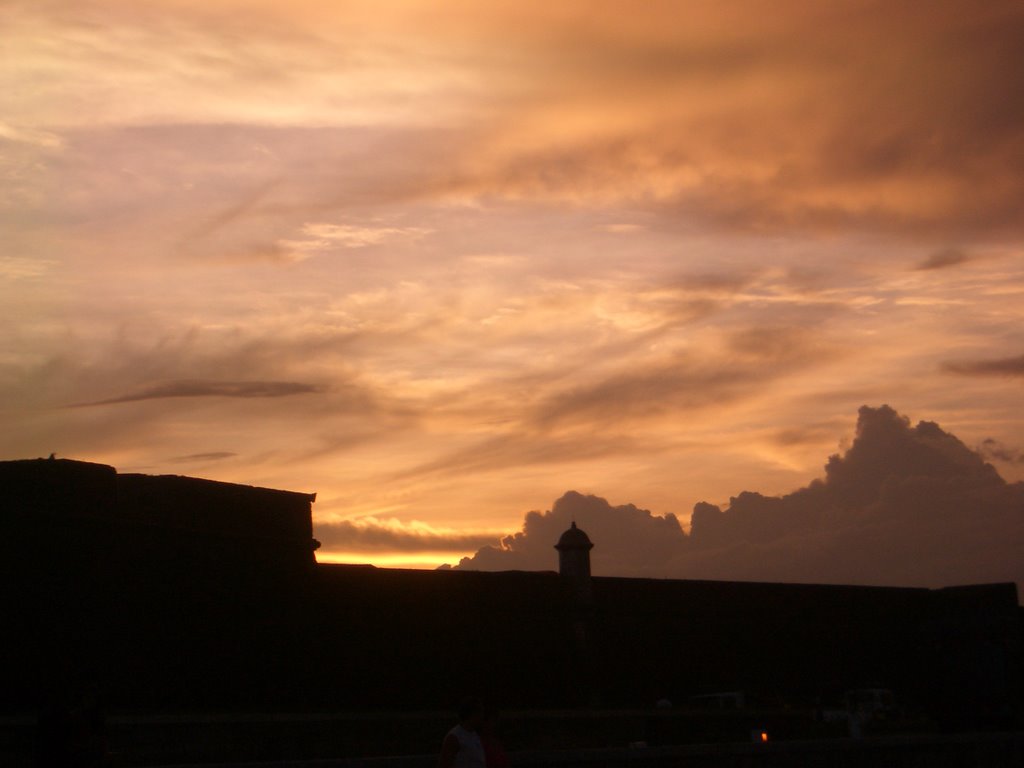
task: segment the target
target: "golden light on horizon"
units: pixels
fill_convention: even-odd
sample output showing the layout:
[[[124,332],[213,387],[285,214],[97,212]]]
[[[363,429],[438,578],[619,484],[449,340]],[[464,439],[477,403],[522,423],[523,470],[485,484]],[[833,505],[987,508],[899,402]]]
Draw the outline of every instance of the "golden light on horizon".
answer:
[[[333,551],[322,555],[318,552],[316,558],[318,563],[348,565],[371,565],[376,567],[387,568],[423,570],[433,570],[445,564],[456,565],[465,552],[408,554],[378,554],[358,552]]]

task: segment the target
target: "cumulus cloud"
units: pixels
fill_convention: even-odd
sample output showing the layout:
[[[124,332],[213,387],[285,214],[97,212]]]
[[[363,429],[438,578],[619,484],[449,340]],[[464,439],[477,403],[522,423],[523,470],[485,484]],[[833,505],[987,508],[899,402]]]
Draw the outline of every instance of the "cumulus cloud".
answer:
[[[984,458],[933,422],[923,421],[915,426],[888,406],[864,407],[860,409],[855,440],[844,454],[830,457],[823,478],[780,498],[744,491],[731,499],[727,508],[701,502],[694,507],[689,535],[685,535],[674,516],[656,517],[631,505],[612,507],[603,499],[569,492],[548,513],[529,512],[521,531],[462,560],[457,567],[465,569],[550,568],[557,562],[551,548],[573,517],[592,537],[594,572],[598,575],[651,575],[690,578],[934,586],[1010,580],[1024,586],[1024,567],[1018,554],[1024,550],[1024,483],[1007,484]]]
[[[1024,464],[1024,451],[1008,446],[993,438],[987,438],[978,446],[978,452],[983,456],[988,459],[1014,464]]]
[[[180,380],[157,385],[113,398],[86,403],[77,404],[76,407],[98,406],[157,399],[192,397],[268,398],[274,398],[302,394],[316,393],[323,390],[318,386],[299,382],[275,381],[228,381]]]
[[[621,572],[625,569],[634,572],[652,572],[666,565],[685,540],[685,535],[675,515],[656,516],[631,504],[613,507],[605,499],[570,491],[557,500],[549,512],[532,511],[527,514],[521,531],[504,538],[499,543],[481,548],[471,557],[463,558],[456,568],[466,570],[551,570],[557,561],[553,548],[562,532],[574,521],[589,534],[593,541],[614,542],[612,546],[594,549],[591,557],[596,574]]]
[[[994,359],[957,362],[948,362],[943,365],[944,370],[954,373],[972,376],[1008,376],[1013,377],[1024,376],[1024,355]]]

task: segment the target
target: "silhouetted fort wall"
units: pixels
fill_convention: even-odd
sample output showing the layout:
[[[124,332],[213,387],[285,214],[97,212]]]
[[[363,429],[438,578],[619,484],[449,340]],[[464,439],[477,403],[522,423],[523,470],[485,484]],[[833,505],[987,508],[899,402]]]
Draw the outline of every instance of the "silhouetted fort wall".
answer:
[[[118,474],[110,466],[46,459],[0,463],[5,621],[0,660],[2,706],[7,712],[28,711],[70,691],[93,691],[114,711],[223,710],[273,711],[446,709],[467,692],[479,692],[514,710],[565,707],[647,707],[663,695],[680,702],[695,694],[738,689],[765,707],[813,706],[852,688],[881,685],[895,690],[902,702],[952,724],[997,722],[1020,705],[1021,618],[1014,584],[1000,584],[936,590],[594,577],[584,592],[557,573],[423,571],[315,564],[310,506],[315,496],[186,478]]]
[[[179,476],[155,476],[117,473],[113,467],[78,461],[41,459],[0,462],[0,486],[6,511],[4,526],[17,526],[17,532],[45,536],[30,546],[31,554],[53,562],[57,556],[94,558],[100,552],[112,557],[183,553],[200,558],[208,551],[230,559],[247,559],[290,568],[314,565],[311,506],[316,494],[297,493]],[[121,544],[133,551],[119,552]]]

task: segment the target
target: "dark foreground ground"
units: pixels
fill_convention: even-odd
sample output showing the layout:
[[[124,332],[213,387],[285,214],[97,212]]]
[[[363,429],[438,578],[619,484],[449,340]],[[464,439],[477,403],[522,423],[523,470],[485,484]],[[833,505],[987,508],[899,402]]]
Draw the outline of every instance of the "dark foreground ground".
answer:
[[[804,711],[777,710],[720,712],[618,710],[614,711],[560,711],[508,713],[502,720],[502,739],[514,766],[554,766],[562,768],[705,766],[850,766],[922,766],[952,768],[983,766],[1024,766],[1024,730],[940,734],[925,720],[908,719],[865,724],[860,737],[852,738],[846,722],[823,722]],[[444,712],[358,714],[238,714],[106,716],[102,730],[111,768],[143,766],[250,766],[321,768],[431,768],[436,764],[438,747],[453,718]],[[36,765],[41,732],[35,716],[0,718],[0,765],[21,768]]]
[[[806,768],[873,768],[880,766],[895,768],[927,767],[932,768],[1017,768],[1024,764],[1024,733],[944,736],[897,736],[864,738],[859,740],[834,740],[760,744],[723,744],[615,749],[517,752],[510,755],[510,765],[533,768],[548,766],[563,768],[770,768],[776,766],[802,766]],[[438,757],[431,755],[305,762],[289,761],[261,764],[267,768],[435,768]],[[258,764],[229,763],[205,768],[226,768],[245,765],[249,768],[258,768]]]

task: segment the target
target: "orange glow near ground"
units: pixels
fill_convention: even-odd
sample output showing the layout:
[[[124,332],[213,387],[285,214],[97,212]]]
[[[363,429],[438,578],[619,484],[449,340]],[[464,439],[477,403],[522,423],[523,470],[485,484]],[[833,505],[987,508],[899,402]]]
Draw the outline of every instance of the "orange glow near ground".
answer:
[[[401,554],[393,555],[369,555],[357,552],[350,553],[334,551],[322,554],[317,552],[317,562],[328,564],[347,564],[352,565],[367,564],[385,568],[421,569],[433,570],[445,563],[456,564],[462,553],[431,553],[416,555],[405,555]]]

